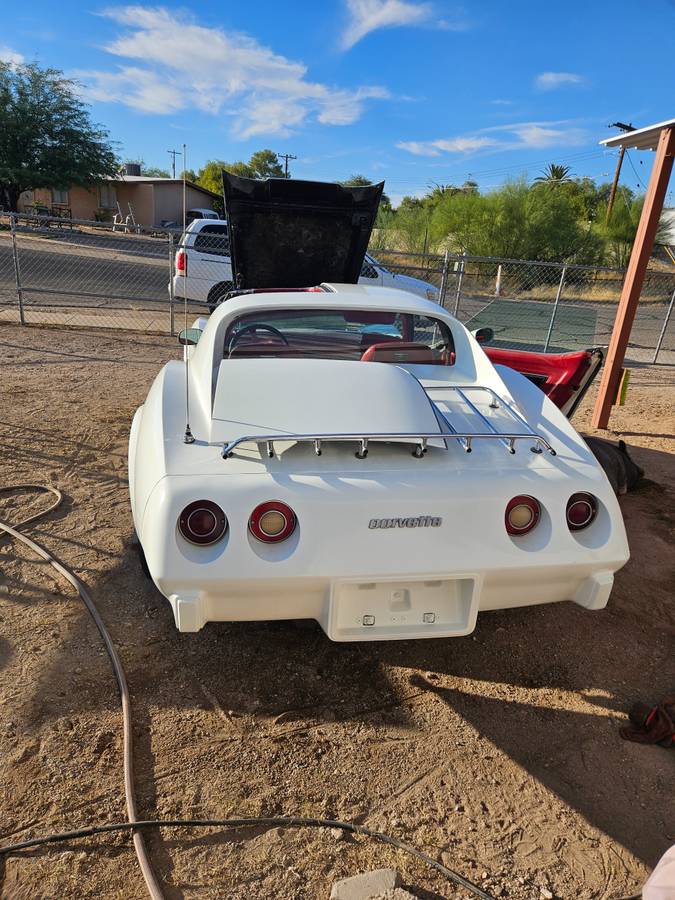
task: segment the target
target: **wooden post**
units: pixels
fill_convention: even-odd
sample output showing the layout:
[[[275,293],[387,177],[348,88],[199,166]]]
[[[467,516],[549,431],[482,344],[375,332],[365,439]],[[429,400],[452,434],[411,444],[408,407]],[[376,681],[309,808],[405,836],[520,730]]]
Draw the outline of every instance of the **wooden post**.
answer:
[[[671,127],[661,131],[645,200],[624,282],[599,390],[592,418],[592,427],[603,429],[607,427],[612,406],[616,400],[623,363],[647,267],[649,262],[671,172],[675,150],[675,128]]]
[[[605,224],[608,224],[611,214],[616,194],[621,168],[625,153],[625,147],[621,146],[613,182],[611,188],[606,214]]]

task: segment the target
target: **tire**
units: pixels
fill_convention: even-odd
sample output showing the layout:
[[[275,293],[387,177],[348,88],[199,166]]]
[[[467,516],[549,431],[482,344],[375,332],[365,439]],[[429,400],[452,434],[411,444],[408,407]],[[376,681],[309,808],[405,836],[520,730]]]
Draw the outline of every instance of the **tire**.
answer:
[[[229,292],[234,289],[234,285],[232,281],[225,281],[214,286],[209,293],[207,300],[209,311],[212,314],[218,306],[226,297]]]
[[[137,549],[141,568],[144,574],[148,580],[151,580],[151,575],[147,563],[144,551],[139,541]]]
[[[151,576],[143,548],[137,535],[134,529],[131,542],[132,549],[137,553],[141,568],[145,576],[151,581]]]

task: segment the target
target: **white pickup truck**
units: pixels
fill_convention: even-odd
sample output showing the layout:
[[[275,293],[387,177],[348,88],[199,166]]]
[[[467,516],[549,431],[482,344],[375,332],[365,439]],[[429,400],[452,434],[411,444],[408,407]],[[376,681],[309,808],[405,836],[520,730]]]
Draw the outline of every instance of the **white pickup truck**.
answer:
[[[228,238],[228,226],[226,220],[196,219],[190,223],[181,239],[175,258],[173,285],[174,298],[178,300],[186,299],[207,304],[211,313],[230,291],[234,288]],[[431,283],[403,274],[391,272],[366,253],[359,280],[362,284],[383,286],[407,291],[434,302],[438,302],[438,288]]]

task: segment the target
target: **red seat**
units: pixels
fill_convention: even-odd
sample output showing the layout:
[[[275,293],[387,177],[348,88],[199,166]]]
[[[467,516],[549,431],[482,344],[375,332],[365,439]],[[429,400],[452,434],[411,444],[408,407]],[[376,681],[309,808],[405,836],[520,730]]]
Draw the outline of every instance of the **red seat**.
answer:
[[[431,348],[423,343],[394,340],[387,342],[373,344],[365,350],[361,357],[361,361],[371,361],[395,363],[432,364],[436,362]]]

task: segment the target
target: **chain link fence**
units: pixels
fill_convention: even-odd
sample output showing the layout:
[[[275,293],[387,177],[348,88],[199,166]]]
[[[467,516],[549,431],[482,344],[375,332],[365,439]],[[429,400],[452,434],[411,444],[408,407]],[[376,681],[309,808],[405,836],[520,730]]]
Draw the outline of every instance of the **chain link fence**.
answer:
[[[207,313],[232,287],[227,241],[222,232],[204,230],[188,248],[187,261],[180,259],[180,232],[164,229],[125,228],[121,226],[50,217],[0,214],[0,321],[134,330],[173,334],[183,320],[183,292],[189,283],[188,313],[191,318]],[[391,285],[434,297],[472,330],[489,325],[495,332],[493,344],[504,347],[554,352],[608,345],[624,278],[624,270],[461,255],[414,255],[378,249],[376,265],[364,264],[362,283]],[[629,345],[629,358],[637,362],[675,362],[675,272],[648,270]]]
[[[379,250],[378,257],[392,273],[402,274],[430,282],[438,288],[442,305],[471,329],[490,327],[494,330],[493,345],[509,348],[549,352],[558,352],[608,346],[626,273],[620,269],[459,255],[431,256],[413,256],[396,251]],[[639,362],[675,362],[675,272],[649,269],[646,276],[629,344],[629,359]]]

